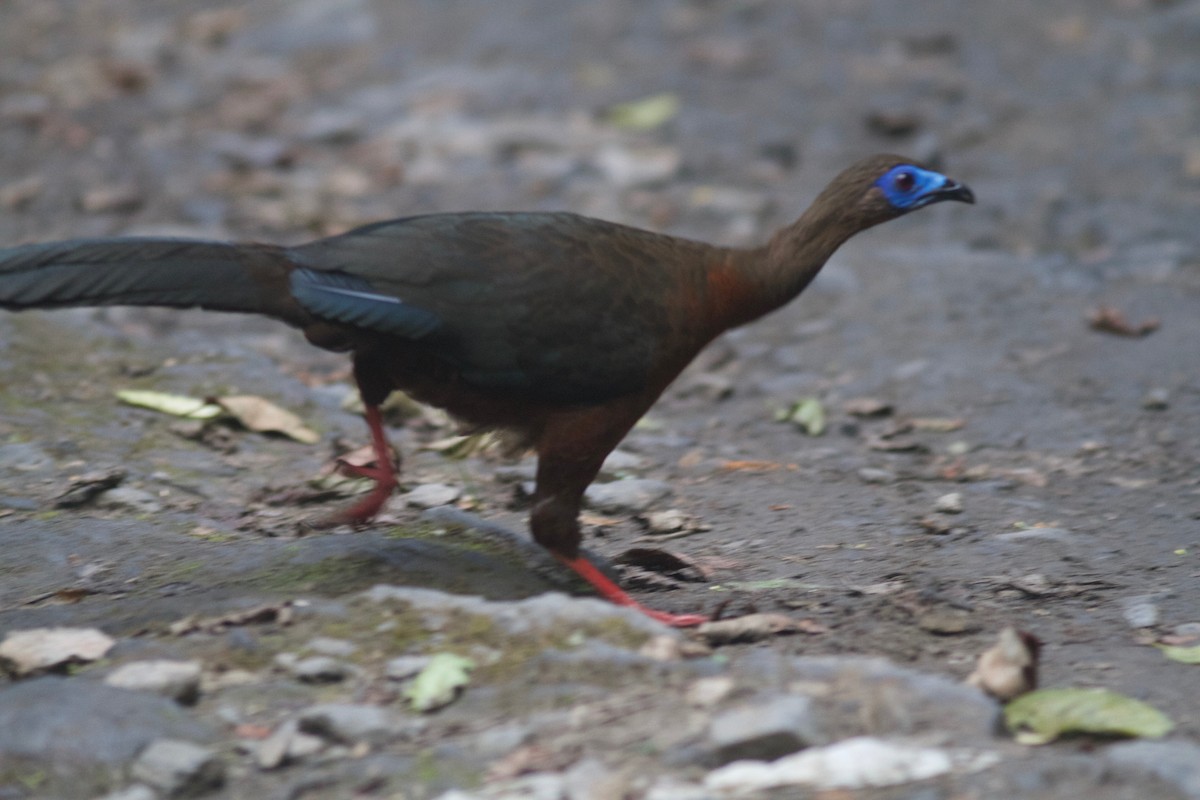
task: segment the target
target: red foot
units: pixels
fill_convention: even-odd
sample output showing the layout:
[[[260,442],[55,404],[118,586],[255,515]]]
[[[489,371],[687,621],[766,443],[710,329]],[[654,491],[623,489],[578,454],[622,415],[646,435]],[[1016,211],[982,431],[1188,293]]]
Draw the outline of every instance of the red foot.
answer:
[[[361,466],[339,461],[338,468],[343,475],[373,479],[377,485],[362,500],[345,510],[334,514],[326,520],[327,524],[358,524],[368,522],[378,514],[398,485],[395,466],[392,460],[392,453],[383,428],[382,417],[377,406],[366,406],[365,417],[371,433],[376,462],[374,466]]]
[[[555,557],[578,574],[598,591],[606,599],[614,604],[632,608],[650,617],[673,627],[694,627],[710,620],[707,616],[694,614],[678,615],[646,608],[640,604],[614,583],[590,562],[581,556],[570,558],[554,553]]]

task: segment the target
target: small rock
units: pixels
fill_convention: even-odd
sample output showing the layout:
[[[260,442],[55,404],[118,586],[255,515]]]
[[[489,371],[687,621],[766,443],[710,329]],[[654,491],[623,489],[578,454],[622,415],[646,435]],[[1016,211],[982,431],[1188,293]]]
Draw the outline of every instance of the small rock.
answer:
[[[1105,760],[1122,771],[1136,771],[1156,776],[1161,780],[1177,787],[1188,798],[1200,798],[1200,745],[1186,741],[1132,741],[1113,745],[1101,751]]]
[[[406,680],[415,676],[431,662],[431,656],[401,656],[389,660],[385,666],[385,674],[387,678],[394,680]]]
[[[864,467],[857,472],[858,477],[865,483],[872,484],[890,484],[895,482],[897,478],[896,474],[890,470],[878,468]]]
[[[708,734],[713,760],[717,765],[743,759],[772,760],[797,751],[821,739],[820,726],[810,698],[799,695],[786,695],[765,698],[753,703],[729,709],[716,714],[711,721]]]
[[[298,723],[294,718],[281,724],[266,738],[259,742],[255,754],[255,760],[262,769],[273,769],[288,763],[293,763],[320,752],[325,746],[325,741],[318,737],[301,732]]]
[[[289,670],[294,677],[303,682],[310,683],[332,683],[341,681],[354,676],[357,672],[356,668],[340,660],[326,656],[314,656],[298,660],[290,666]]]
[[[158,800],[158,794],[152,789],[144,784],[136,784],[111,792],[97,799],[98,800]]]
[[[115,643],[113,639],[96,629],[64,628],[39,628],[9,632],[0,647],[0,663],[19,676],[66,666],[72,663],[93,661],[103,657]]]
[[[652,511],[642,516],[649,533],[659,535],[675,533],[683,531],[694,531],[708,529],[705,525],[698,522],[695,517],[678,509],[669,509],[661,511]]]
[[[594,484],[587,489],[585,498],[589,507],[609,514],[639,513],[648,510],[651,506],[669,495],[671,491],[670,486],[664,482],[651,479],[627,479],[604,484]]]
[[[905,741],[894,741],[873,737],[852,737],[824,747],[815,747],[766,764],[758,762],[741,762],[727,765],[707,774],[704,783],[707,788],[721,794],[744,795],[787,786],[810,786],[817,789],[846,790],[884,787],[924,780],[949,773],[970,773],[992,766],[1000,760],[999,754],[990,751],[928,747]]]
[[[644,469],[646,465],[646,460],[640,456],[619,449],[613,451],[605,458],[599,474],[611,478],[618,478],[621,474]]]
[[[1200,637],[1200,622],[1189,622],[1179,624],[1174,627],[1173,632],[1176,636],[1187,637]]]
[[[143,205],[145,198],[140,189],[134,185],[110,185],[98,187],[86,191],[79,197],[79,207],[87,213],[128,212],[136,210]]]
[[[224,783],[225,768],[213,749],[182,740],[158,739],[149,744],[132,765],[130,774],[135,778],[163,792],[171,797],[195,797],[220,787]]]
[[[351,745],[361,741],[379,743],[391,739],[405,731],[405,727],[394,713],[383,708],[369,705],[341,703],[327,703],[313,706],[301,712],[298,721],[300,731],[343,744]]]
[[[685,700],[689,705],[701,708],[711,708],[729,696],[735,687],[734,679],[726,675],[717,675],[698,679],[688,686],[685,695]]]
[[[934,510],[939,513],[948,514],[959,514],[964,510],[961,493],[957,492],[952,492],[941,496],[934,501]]]
[[[155,495],[146,491],[130,487],[119,486],[108,490],[99,495],[97,502],[104,507],[113,508],[127,508],[138,513],[151,514],[160,512],[163,507]]]
[[[966,633],[978,630],[980,624],[973,619],[970,613],[961,609],[947,608],[933,608],[919,614],[916,621],[919,628],[931,633],[948,636]]]
[[[1146,393],[1141,402],[1142,408],[1149,410],[1166,410],[1169,406],[1169,391],[1163,387],[1156,387],[1151,389]]]
[[[1152,627],[1158,624],[1160,619],[1159,609],[1153,598],[1147,595],[1142,595],[1125,599],[1122,603],[1122,614],[1128,625],[1133,628],[1145,628]]]
[[[198,697],[202,670],[200,662],[196,661],[147,660],[128,663],[119,667],[107,676],[104,682],[108,685],[131,690],[152,692],[174,700],[182,704],[193,704]]]
[[[347,657],[353,654],[358,648],[353,642],[329,637],[315,637],[305,644],[307,650],[321,655],[335,657]]]
[[[602,148],[595,157],[595,164],[610,182],[622,188],[659,183],[668,180],[676,174],[682,163],[682,156],[677,148],[665,146],[650,146],[631,148],[612,144]]]
[[[401,497],[406,505],[426,509],[453,504],[462,494],[461,488],[438,483],[432,483],[419,486]]]

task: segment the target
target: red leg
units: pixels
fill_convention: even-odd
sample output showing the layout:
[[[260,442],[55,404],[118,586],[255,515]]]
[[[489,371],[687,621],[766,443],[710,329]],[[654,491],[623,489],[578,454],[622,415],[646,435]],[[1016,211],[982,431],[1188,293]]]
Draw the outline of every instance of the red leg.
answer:
[[[709,617],[696,614],[674,614],[650,609],[640,604],[614,583],[590,562],[581,556],[571,558],[555,553],[556,558],[573,570],[596,589],[605,599],[617,605],[632,608],[650,617],[673,627],[693,627],[709,621]]]
[[[537,444],[538,457],[537,484],[533,507],[530,514],[530,526],[534,539],[563,563],[577,573],[610,602],[635,609],[657,620],[676,627],[694,626],[706,621],[706,617],[699,615],[677,615],[651,610],[639,604],[579,553],[581,534],[578,517],[584,490],[595,477],[605,457],[617,444],[649,404],[648,399],[635,396],[606,406],[559,412],[548,417]]]
[[[360,501],[344,511],[335,514],[333,520],[339,524],[354,524],[367,522],[377,515],[398,485],[397,474],[392,458],[392,452],[384,431],[382,417],[379,407],[375,405],[366,405],[365,418],[371,434],[372,444],[375,454],[376,466],[370,467],[351,465],[343,462],[338,465],[343,474],[376,480],[376,486]]]

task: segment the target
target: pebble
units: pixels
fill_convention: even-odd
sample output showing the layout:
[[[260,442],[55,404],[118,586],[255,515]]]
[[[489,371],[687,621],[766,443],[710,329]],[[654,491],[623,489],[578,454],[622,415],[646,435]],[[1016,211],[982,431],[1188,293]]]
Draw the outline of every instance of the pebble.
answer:
[[[158,794],[151,788],[143,784],[136,784],[114,791],[102,796],[97,800],[158,800]]]
[[[864,483],[873,484],[887,484],[894,483],[897,479],[896,474],[890,470],[879,468],[864,467],[858,470],[857,475]]]
[[[266,738],[259,742],[255,754],[256,763],[263,769],[272,769],[289,763],[293,763],[320,752],[326,745],[324,740],[319,737],[300,732],[297,720],[291,719],[281,724]]]
[[[358,671],[354,666],[335,658],[327,656],[314,656],[306,658],[299,659],[288,668],[293,677],[305,683],[332,683],[341,681],[355,676]]]
[[[419,486],[402,496],[402,499],[406,505],[424,509],[449,505],[458,500],[462,493],[461,488],[439,483],[432,483]]]
[[[131,690],[152,692],[184,704],[192,704],[198,699],[202,669],[199,661],[148,660],[132,662],[122,665],[108,675],[103,681],[108,685]]]
[[[1155,387],[1146,392],[1141,403],[1143,409],[1150,410],[1166,410],[1170,404],[1170,395],[1169,390],[1163,387]]]
[[[669,495],[671,491],[670,485],[662,481],[650,479],[638,478],[591,485],[586,491],[585,499],[588,506],[604,513],[615,514],[637,513],[646,511],[656,503]]]
[[[623,450],[618,449],[613,451],[605,458],[599,474],[610,479],[620,477],[622,474],[646,468],[646,460],[640,456]]]
[[[393,712],[377,706],[361,704],[339,703],[326,703],[313,706],[301,712],[298,718],[298,725],[301,732],[339,743],[351,745],[361,741],[380,743],[394,738],[414,726],[404,724]],[[414,725],[421,720],[413,720]]]
[[[934,510],[939,513],[948,514],[960,514],[964,509],[961,492],[951,492],[937,498],[934,503]]]
[[[171,739],[157,739],[149,744],[133,763],[130,773],[132,777],[161,791],[171,797],[194,797],[223,786],[225,775],[225,768],[214,749],[186,741]]]
[[[431,656],[400,656],[390,659],[385,666],[385,674],[387,678],[394,680],[406,680],[415,676],[431,662]]]
[[[352,642],[346,640],[329,637],[315,637],[306,643],[305,648],[309,651],[321,655],[335,657],[348,657],[357,651],[358,647]]]
[[[1104,750],[1104,759],[1124,771],[1132,771],[1150,774],[1167,783],[1174,785],[1188,798],[1200,798],[1200,745],[1187,741],[1131,741],[1112,745]]]
[[[800,694],[768,697],[719,712],[712,718],[707,735],[710,746],[712,760],[716,765],[743,759],[772,760],[787,755],[824,739],[811,699]]]
[[[131,487],[119,486],[103,492],[96,500],[99,505],[110,508],[127,508],[138,513],[147,514],[159,513],[164,508],[155,495],[149,492]]]
[[[1148,628],[1157,625],[1160,620],[1160,611],[1152,596],[1146,595],[1141,595],[1124,599],[1122,603],[1122,615],[1128,625],[1132,628]]]

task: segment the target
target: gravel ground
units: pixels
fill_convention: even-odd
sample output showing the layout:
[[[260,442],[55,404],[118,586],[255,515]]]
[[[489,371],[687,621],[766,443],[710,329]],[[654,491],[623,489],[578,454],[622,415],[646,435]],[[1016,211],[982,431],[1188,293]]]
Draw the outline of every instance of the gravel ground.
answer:
[[[151,232],[293,243],[403,214],[474,209],[565,209],[724,244],[753,244],[792,219],[839,168],[867,153],[892,150],[934,163],[976,190],[977,206],[938,207],[865,234],[844,247],[799,302],[712,345],[623,444],[588,512],[587,547],[611,561],[640,600],[667,610],[770,615],[752,642],[673,632],[583,596],[520,537],[530,463],[448,443],[454,428],[437,414],[397,407],[391,418],[407,490],[369,530],[314,532],[303,523],[347,502],[349,487],[320,480],[334,454],[366,443],[343,358],[315,350],[277,323],[196,312],[112,309],[0,316],[0,630],[83,629],[40,667],[13,660],[0,692],[0,797],[527,798],[694,800],[732,796],[904,798],[1200,798],[1200,669],[1165,657],[1156,645],[1200,643],[1200,238],[1200,2],[1178,0],[712,2],[648,0],[392,3],[363,0],[196,4],[173,0],[7,0],[0,10],[0,243]],[[1039,748],[1016,743],[999,723],[1000,705],[962,682],[1006,625],[1041,639],[1041,686],[1111,689],[1165,711],[1175,727],[1164,739],[1068,738]],[[294,412],[321,437],[315,446],[226,424],[204,425],[118,403],[121,388],[206,396],[256,395]],[[778,418],[807,399],[826,413],[821,436]],[[466,679],[422,712],[417,674]],[[640,128],[621,104],[660,117]]]

